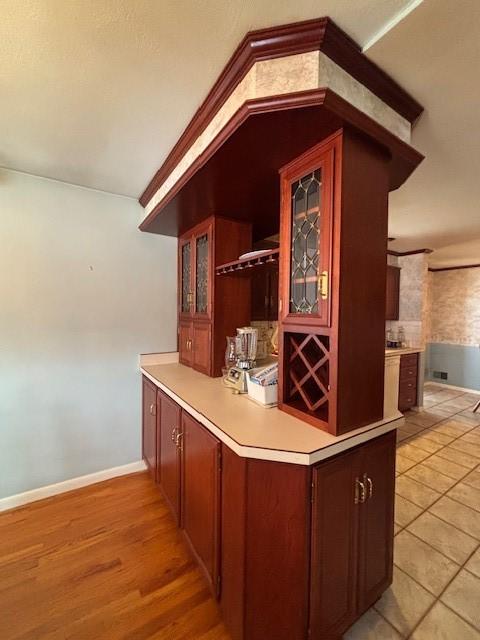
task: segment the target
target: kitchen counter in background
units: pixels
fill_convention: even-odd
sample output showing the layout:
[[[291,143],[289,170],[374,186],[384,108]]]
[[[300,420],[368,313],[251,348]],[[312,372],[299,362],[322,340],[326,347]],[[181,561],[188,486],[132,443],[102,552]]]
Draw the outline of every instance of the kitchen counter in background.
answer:
[[[390,378],[391,367],[386,367],[386,415],[383,420],[338,437],[333,436],[276,408],[266,409],[255,404],[245,395],[235,395],[229,388],[225,387],[221,378],[211,378],[175,362],[176,354],[159,354],[162,364],[152,364],[153,356],[148,357],[149,365],[141,356],[141,370],[144,375],[241,457],[245,457],[307,465],[323,460],[394,429],[402,424],[403,418],[396,408],[396,401],[388,401],[387,396],[392,393],[398,397],[398,367],[396,377]]]
[[[386,348],[385,353],[386,357],[389,357],[397,355],[399,356],[404,355],[416,353],[423,353],[425,348],[417,347],[406,347],[404,348]]]

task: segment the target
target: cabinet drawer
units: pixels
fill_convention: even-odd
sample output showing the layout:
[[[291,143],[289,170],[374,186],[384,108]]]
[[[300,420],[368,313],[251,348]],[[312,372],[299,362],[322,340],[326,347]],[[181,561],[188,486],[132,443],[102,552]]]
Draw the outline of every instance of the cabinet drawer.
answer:
[[[399,394],[399,400],[398,404],[400,412],[413,407],[416,403],[416,390],[414,391],[410,391],[404,392]]]
[[[400,368],[400,381],[402,382],[406,380],[416,380],[417,378],[418,371],[416,366],[408,366],[410,367]]]
[[[399,395],[412,394],[416,395],[417,385],[417,381],[416,377],[412,378],[408,378],[400,381],[399,390]]]
[[[413,367],[417,368],[418,354],[415,353],[413,354],[408,354],[402,355],[400,361],[400,366],[402,370],[402,368]]]

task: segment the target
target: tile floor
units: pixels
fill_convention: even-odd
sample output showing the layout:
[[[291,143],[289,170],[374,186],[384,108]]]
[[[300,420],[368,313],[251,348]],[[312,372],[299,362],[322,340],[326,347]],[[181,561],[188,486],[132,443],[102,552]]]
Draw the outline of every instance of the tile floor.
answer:
[[[406,413],[406,422],[398,432],[395,524],[394,579],[391,587],[374,606],[344,635],[345,640],[480,640],[480,410],[475,414],[471,411],[480,396],[426,384],[423,411]]]

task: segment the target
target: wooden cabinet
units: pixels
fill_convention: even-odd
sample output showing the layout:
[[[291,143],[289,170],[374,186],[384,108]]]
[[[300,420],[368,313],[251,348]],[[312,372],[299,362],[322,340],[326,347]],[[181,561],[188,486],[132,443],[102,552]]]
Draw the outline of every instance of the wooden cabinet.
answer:
[[[182,417],[182,456],[183,478],[182,503],[182,523],[185,534],[207,578],[213,592],[218,598],[220,585],[219,563],[220,525],[220,474],[221,448],[219,440],[184,411]]]
[[[210,371],[211,361],[211,338],[212,328],[210,323],[204,322],[194,322],[192,328],[193,359],[192,366],[200,372],[208,375]]]
[[[190,320],[179,320],[178,331],[178,340],[179,362],[187,366],[192,366],[193,362],[193,322]]]
[[[399,307],[400,285],[400,268],[392,265],[387,265],[386,297],[386,320],[399,320]]]
[[[417,404],[417,399],[418,362],[418,356],[417,352],[412,354],[405,354],[400,357],[399,395],[398,405],[399,411],[407,411]]]
[[[358,516],[355,501],[355,479],[358,474],[358,453],[352,452],[320,465],[313,470],[312,484],[313,488],[311,574],[311,603],[310,624],[313,638],[332,637],[348,627],[355,615],[357,573],[356,569],[358,542]]]
[[[159,481],[164,495],[178,522],[180,522],[181,506],[181,452],[180,447],[182,434],[181,409],[177,403],[159,390],[160,406],[159,435]]]
[[[180,236],[178,246],[178,272],[179,276],[178,297],[178,315],[179,319],[178,342],[181,363],[190,366],[207,375],[219,376],[224,362],[226,335],[233,335],[237,326],[244,326],[250,322],[250,283],[248,279],[231,278],[227,277],[215,278],[215,266],[235,259],[251,247],[251,224],[218,217],[209,218]]]
[[[254,269],[251,278],[251,320],[258,321],[278,321],[278,281],[279,275],[278,268],[264,266],[260,268]]]
[[[157,480],[157,388],[151,381],[144,377],[142,383],[142,404],[143,408],[142,415],[142,456],[154,480]]]
[[[395,430],[313,466],[277,462],[240,457],[159,389],[156,403],[154,386],[144,377],[144,429],[155,424],[152,405],[158,406],[157,437],[148,430],[144,435],[144,456],[150,468],[154,467],[156,449],[158,465],[157,477],[164,495],[220,606],[224,620],[233,640],[307,640],[340,639],[342,633],[374,603],[392,581],[395,445]]]
[[[392,581],[393,551],[395,436],[393,431],[329,462],[317,466],[313,472],[313,479],[311,597],[310,621],[312,638],[337,638],[366,610],[375,602]]]
[[[220,480],[221,450],[219,440],[188,414],[182,411],[179,405],[164,393],[158,389],[158,402],[160,409],[160,418],[158,422],[158,479],[163,493],[178,523],[183,529],[186,537],[209,582],[214,595],[218,598],[220,583],[219,562],[220,546]]]
[[[388,156],[373,142],[343,128],[281,169],[279,347],[279,408],[317,427],[338,435],[380,420],[383,416],[386,272],[385,253],[388,211]]]
[[[365,487],[366,501],[358,504],[359,526],[357,600],[357,615],[361,614],[375,602],[391,583],[393,566],[394,507],[395,463],[396,441],[395,432],[391,432],[359,448],[360,467],[358,477]],[[359,501],[362,495],[359,490]]]

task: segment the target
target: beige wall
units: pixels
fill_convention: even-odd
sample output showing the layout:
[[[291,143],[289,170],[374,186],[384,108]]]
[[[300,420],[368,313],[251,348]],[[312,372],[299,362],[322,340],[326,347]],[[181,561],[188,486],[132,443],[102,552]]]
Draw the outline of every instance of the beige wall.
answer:
[[[139,353],[176,349],[176,239],[142,233],[136,228],[144,212],[135,200],[12,172],[0,170],[0,498],[55,482],[139,460],[141,456]]]
[[[400,278],[400,296],[399,321],[387,321],[386,326],[397,332],[399,325],[404,328],[408,346],[425,346],[427,330],[427,303],[428,281],[428,267],[426,253],[398,257],[388,255],[389,263],[401,267]]]
[[[446,271],[430,272],[430,315],[429,342],[444,343],[472,346],[477,346],[480,342],[480,268],[471,268]]]

